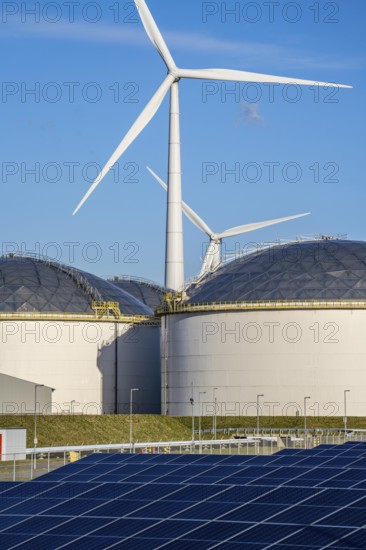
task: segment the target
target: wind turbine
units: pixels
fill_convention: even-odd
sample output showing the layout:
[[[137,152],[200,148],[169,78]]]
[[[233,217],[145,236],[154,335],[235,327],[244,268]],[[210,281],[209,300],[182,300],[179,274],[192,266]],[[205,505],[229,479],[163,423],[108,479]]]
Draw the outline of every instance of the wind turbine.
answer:
[[[243,71],[224,69],[184,69],[178,68],[144,0],[134,0],[145,30],[148,36],[162,58],[168,70],[168,74],[123,139],[76,208],[73,214],[77,212],[113,166],[155,115],[168,91],[170,90],[170,113],[168,179],[165,276],[165,286],[174,290],[181,290],[184,286],[184,269],[183,246],[181,188],[181,160],[179,98],[178,83],[183,78],[211,80],[308,85],[327,85],[329,83],[259,74]],[[343,88],[350,88],[351,86],[337,85]]]
[[[217,269],[221,263],[221,251],[222,239],[237,236],[273,225],[309,215],[311,213],[305,213],[288,217],[261,222],[247,224],[229,229],[220,233],[214,232],[210,228],[195,211],[190,208],[183,200],[182,203],[182,209],[187,218],[199,229],[206,234],[207,234],[210,240],[202,266],[198,276],[200,278],[208,273]],[[168,192],[168,187],[164,181],[151,169],[148,166],[147,169],[157,182]]]

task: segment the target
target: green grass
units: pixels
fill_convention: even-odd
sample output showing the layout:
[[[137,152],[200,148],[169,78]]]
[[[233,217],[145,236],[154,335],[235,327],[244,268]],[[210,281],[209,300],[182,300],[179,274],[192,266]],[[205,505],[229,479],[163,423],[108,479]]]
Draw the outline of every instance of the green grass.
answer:
[[[129,442],[129,415],[79,416],[59,415],[61,416],[37,416],[37,431],[38,447],[74,445],[125,443]],[[191,438],[191,430],[176,418],[147,415],[134,415],[133,424],[134,440],[142,442],[147,441],[167,441],[180,439],[185,440]],[[34,435],[34,416],[0,416],[0,428],[13,427],[23,427],[27,429],[27,446],[32,448]]]
[[[37,416],[37,429],[38,447],[56,446],[121,443],[129,443],[129,415],[83,416],[58,416]],[[166,417],[150,415],[134,415],[133,420],[134,441],[147,442],[190,440],[192,421],[190,417]],[[23,427],[27,429],[27,447],[33,447],[33,440],[34,416],[0,416],[0,428],[15,427]],[[267,428],[302,428],[305,420],[301,417],[260,417],[260,426]],[[244,427],[256,427],[256,417],[217,417],[217,428]],[[308,417],[307,422],[308,428],[343,428],[343,417]],[[366,429],[366,418],[360,417],[348,417],[348,427],[355,429]],[[202,429],[210,429],[212,425],[212,417],[202,417]],[[195,426],[198,430],[198,418],[196,417]],[[227,437],[219,433],[217,437]],[[206,438],[212,438],[208,434]]]

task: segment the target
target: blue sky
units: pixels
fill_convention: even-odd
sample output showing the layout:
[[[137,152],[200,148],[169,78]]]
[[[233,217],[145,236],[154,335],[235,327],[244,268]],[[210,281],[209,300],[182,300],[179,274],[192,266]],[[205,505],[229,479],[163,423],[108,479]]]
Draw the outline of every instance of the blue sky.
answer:
[[[332,235],[345,234],[354,239],[366,239],[364,207],[366,200],[364,171],[366,51],[364,37],[366,6],[364,0],[341,0],[337,2],[271,2],[272,12],[266,2],[217,2],[151,0],[147,2],[179,67],[190,68],[220,67],[353,85],[354,90],[291,88],[180,81],[183,182],[183,198],[216,232],[246,223],[311,211],[311,216],[226,241],[227,252],[250,244],[324,233]],[[144,169],[147,164],[166,179],[167,166],[168,98],[164,102],[157,115],[119,162],[118,170],[107,176],[75,218],[70,215],[95,176],[95,164],[104,164],[165,76],[166,68],[148,39],[130,1],[111,3],[77,2],[39,2],[39,13],[30,13],[34,3],[3,2],[0,41],[2,52],[2,93],[0,107],[2,126],[2,246],[5,250],[34,250],[105,277],[116,274],[135,275],[163,282],[165,245],[165,194]],[[198,273],[206,238],[186,220],[184,224],[186,279]],[[236,5],[240,9],[233,15],[226,13]]]

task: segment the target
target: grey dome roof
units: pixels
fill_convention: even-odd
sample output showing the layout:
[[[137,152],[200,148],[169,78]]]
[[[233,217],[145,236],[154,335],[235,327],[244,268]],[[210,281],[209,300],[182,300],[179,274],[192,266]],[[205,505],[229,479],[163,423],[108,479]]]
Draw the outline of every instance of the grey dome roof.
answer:
[[[198,286],[188,289],[189,302],[194,303],[231,301],[229,302],[272,300],[366,300],[366,242],[334,240],[320,240],[322,241],[300,242],[276,246],[241,258],[224,265],[214,273],[207,276]]]
[[[133,277],[123,276],[117,276],[107,280],[127,292],[142,302],[149,307],[153,309],[156,307],[160,306],[164,295],[167,291],[165,288],[151,281],[146,280]]]
[[[0,257],[0,311],[17,312],[53,312],[92,313],[92,300],[114,301],[119,303],[121,313],[129,315],[152,315],[153,311],[131,295],[109,282],[91,274],[57,263],[30,257],[10,256]]]

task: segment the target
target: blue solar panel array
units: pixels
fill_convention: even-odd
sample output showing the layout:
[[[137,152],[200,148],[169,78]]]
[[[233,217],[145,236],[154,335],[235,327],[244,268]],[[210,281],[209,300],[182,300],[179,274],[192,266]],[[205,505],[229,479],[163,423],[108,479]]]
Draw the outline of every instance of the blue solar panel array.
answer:
[[[0,548],[49,550],[58,548],[97,549],[118,548],[149,549],[229,549],[244,548],[250,550],[274,549],[279,550],[326,548],[348,550],[366,548],[366,443],[347,443],[341,446],[322,445],[312,450],[285,450],[271,456],[94,454],[28,483],[0,483]]]

